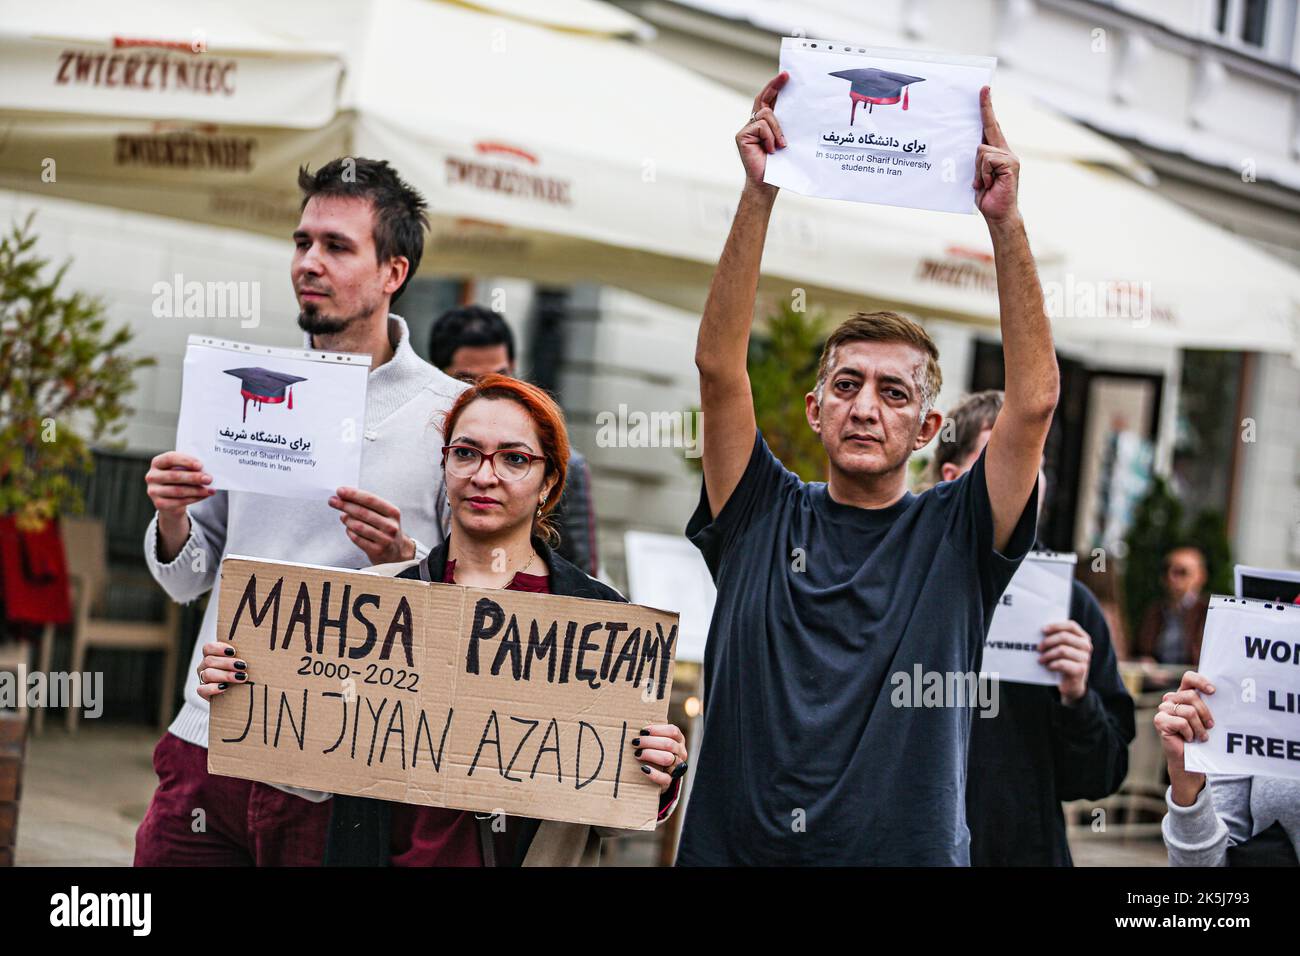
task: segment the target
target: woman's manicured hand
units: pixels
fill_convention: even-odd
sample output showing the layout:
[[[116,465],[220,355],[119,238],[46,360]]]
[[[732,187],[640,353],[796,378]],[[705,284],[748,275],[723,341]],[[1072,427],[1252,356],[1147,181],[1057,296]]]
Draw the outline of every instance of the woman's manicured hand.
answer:
[[[641,730],[640,735],[630,741],[636,759],[641,762],[642,770],[661,792],[666,791],[673,781],[672,772],[678,765],[686,762],[688,756],[684,736],[679,728],[672,724],[651,724]]]
[[[201,697],[209,701],[226,690],[231,684],[248,681],[248,671],[246,662],[237,658],[235,648],[229,644],[218,642],[204,644],[203,650],[204,656],[197,669],[200,681],[198,692]]]

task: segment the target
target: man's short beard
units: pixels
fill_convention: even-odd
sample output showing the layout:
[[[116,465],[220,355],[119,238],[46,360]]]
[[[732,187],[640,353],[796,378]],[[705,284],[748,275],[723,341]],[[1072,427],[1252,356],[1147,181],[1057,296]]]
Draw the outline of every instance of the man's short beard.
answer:
[[[352,315],[344,317],[324,316],[316,305],[308,305],[301,308],[298,318],[298,323],[301,329],[311,335],[336,335],[343,332],[355,322],[366,318],[374,311],[373,307],[366,308]]]

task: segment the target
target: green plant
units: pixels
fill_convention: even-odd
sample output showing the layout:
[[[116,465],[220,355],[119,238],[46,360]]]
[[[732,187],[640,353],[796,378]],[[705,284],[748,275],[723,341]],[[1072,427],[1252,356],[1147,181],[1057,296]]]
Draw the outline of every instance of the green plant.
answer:
[[[1205,556],[1208,577],[1207,588],[1213,593],[1232,594],[1234,586],[1233,565],[1226,521],[1223,515],[1217,510],[1205,510],[1197,514],[1185,533],[1186,540],[1199,546]]]
[[[1135,505],[1133,519],[1126,534],[1123,576],[1125,607],[1130,634],[1136,634],[1144,609],[1162,596],[1162,564],[1165,556],[1179,541],[1179,528],[1182,518],[1182,505],[1172,493],[1165,478],[1156,476],[1152,480],[1147,492]]]
[[[129,329],[108,330],[103,302],[79,292],[62,293],[59,287],[70,264],[66,262],[47,279],[44,275],[50,263],[35,252],[37,238],[32,229],[33,215],[0,238],[0,515],[15,515],[20,527],[34,529],[61,512],[78,510],[82,503],[71,476],[94,466],[88,445],[120,433],[127,410],[123,399],[134,389],[133,373],[154,360],[123,354],[133,335]]]
[[[1231,548],[1224,519],[1219,512],[1210,510],[1199,511],[1189,522],[1184,522],[1184,508],[1164,478],[1155,476],[1145,495],[1136,503],[1132,522],[1125,537],[1126,550],[1123,567],[1123,579],[1126,614],[1131,634],[1137,633],[1142,614],[1149,605],[1163,598],[1163,561],[1170,550],[1181,545],[1194,545],[1204,554],[1209,577],[1207,586],[1212,592],[1231,593],[1233,586]]]
[[[751,338],[748,365],[757,423],[773,453],[793,472],[806,481],[826,481],[826,454],[819,438],[808,425],[805,410],[805,394],[813,388],[819,357],[823,346],[825,318],[822,312],[796,311],[789,302],[783,302],[779,310],[767,320],[762,335]]]
[[[806,481],[826,480],[826,456],[820,440],[807,424],[804,395],[812,389],[823,342],[824,313],[799,312],[786,302],[751,338],[747,361],[757,424],[772,451],[783,464]],[[697,471],[703,470],[701,458],[687,458],[688,466]],[[688,415],[698,414],[699,408],[688,409]]]

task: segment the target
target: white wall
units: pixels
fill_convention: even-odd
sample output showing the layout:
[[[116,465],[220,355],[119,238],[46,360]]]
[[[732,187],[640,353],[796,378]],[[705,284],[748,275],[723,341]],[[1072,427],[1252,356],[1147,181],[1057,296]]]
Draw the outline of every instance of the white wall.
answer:
[[[620,404],[627,406],[627,413],[684,412],[699,405],[698,380],[694,360],[698,316],[611,287],[577,287],[566,333],[568,347],[562,374],[561,392],[573,444],[587,456],[593,477],[593,495],[599,521],[598,541],[601,563],[617,584],[625,583],[623,534],[632,529],[681,534],[699,498],[701,477],[688,466],[684,448],[601,446],[597,441],[602,412],[617,417]]]
[[[1243,410],[1246,418],[1255,420],[1255,442],[1242,442],[1241,480],[1234,549],[1238,562],[1267,567],[1300,569],[1300,433],[1295,425],[1300,404],[1300,370],[1284,355],[1262,355],[1257,360],[1254,384]]]
[[[613,0],[652,21],[659,30],[655,50],[745,93],[772,74],[780,33],[838,23],[835,37],[897,45],[998,55],[998,82],[1087,122],[1132,149],[1159,173],[1158,187],[1166,197],[1248,239],[1279,258],[1300,265],[1300,24],[1295,0],[1274,0],[1268,13],[1284,32],[1290,23],[1291,59],[1233,52],[1209,33],[1215,0],[1116,0],[1112,3],[1059,0],[905,0],[880,4],[817,0],[731,5],[733,20],[706,14],[718,0]],[[1285,356],[1261,355],[1248,413],[1257,420],[1258,442],[1247,447],[1235,492],[1237,510],[1235,553],[1242,562],[1295,567],[1300,560],[1300,439],[1295,432],[1295,414],[1300,405],[1300,374]],[[1168,474],[1175,441],[1181,354],[1171,349],[1133,348],[1105,342],[1060,342],[1063,351],[1076,353],[1095,366],[1159,372],[1166,382],[1156,452],[1156,468]],[[967,385],[970,332],[931,323],[940,343],[946,380],[939,407],[948,407]],[[1257,177],[1242,175],[1253,164]],[[1224,468],[1231,450],[1222,449]]]
[[[154,358],[157,364],[136,374],[137,390],[127,398],[132,411],[121,439],[132,450],[159,451],[173,448],[180,393],[182,361],[187,335],[198,333],[273,345],[295,345],[301,342],[289,273],[292,244],[241,233],[89,205],[0,191],[0,223],[5,227],[34,210],[39,253],[57,266],[70,257],[73,262],[64,280],[64,291],[79,290],[103,298],[111,326],[126,325],[136,334],[128,352]],[[257,328],[243,328],[238,318],[156,318],[153,312],[155,282],[172,283],[178,273],[187,281],[257,283],[262,321]]]

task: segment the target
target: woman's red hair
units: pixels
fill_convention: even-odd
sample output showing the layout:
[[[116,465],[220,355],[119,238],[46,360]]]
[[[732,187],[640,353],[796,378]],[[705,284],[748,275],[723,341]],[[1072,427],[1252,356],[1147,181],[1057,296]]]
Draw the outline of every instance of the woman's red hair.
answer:
[[[459,395],[444,417],[443,432],[445,441],[452,441],[456,423],[467,406],[478,399],[497,400],[504,399],[513,401],[524,409],[532,420],[541,444],[540,454],[546,458],[544,478],[553,474],[556,479],[542,507],[542,515],[534,521],[534,530],[553,547],[558,542],[559,534],[552,522],[552,514],[563,493],[570,453],[570,446],[563,412],[547,392],[529,383],[505,375],[493,373],[483,376],[474,382]]]

